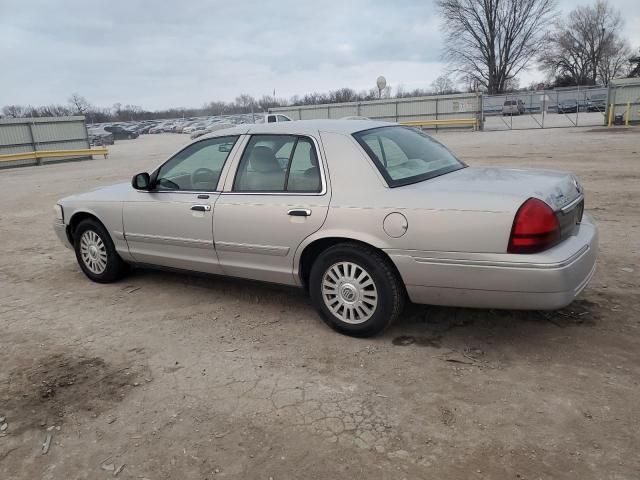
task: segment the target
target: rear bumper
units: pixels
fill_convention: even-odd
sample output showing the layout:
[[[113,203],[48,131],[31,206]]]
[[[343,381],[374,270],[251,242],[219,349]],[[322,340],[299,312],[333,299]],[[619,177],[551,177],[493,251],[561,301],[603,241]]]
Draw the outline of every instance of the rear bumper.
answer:
[[[561,308],[571,303],[587,285],[595,272],[598,246],[598,231],[590,217],[586,214],[575,235],[549,250],[538,254],[525,255],[509,254],[476,254],[452,252],[435,252],[386,250],[397,267],[404,281],[409,297],[413,302],[436,305],[482,308],[537,310],[549,310]]]
[[[53,222],[53,228],[60,241],[62,242],[64,246],[70,249],[73,249],[73,245],[69,241],[66,230],[66,224],[59,222]]]

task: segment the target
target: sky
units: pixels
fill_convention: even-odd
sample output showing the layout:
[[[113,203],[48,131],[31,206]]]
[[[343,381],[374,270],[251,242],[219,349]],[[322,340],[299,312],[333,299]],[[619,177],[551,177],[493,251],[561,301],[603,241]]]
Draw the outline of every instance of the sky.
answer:
[[[34,105],[65,103],[72,93],[83,95],[94,105],[108,107],[116,103],[139,105],[150,110],[172,107],[199,107],[212,100],[230,101],[243,92],[258,97],[275,93],[278,98],[349,87],[358,91],[373,88],[378,75],[384,75],[392,88],[428,88],[433,80],[443,72],[441,22],[432,0],[327,0],[317,1],[293,0],[155,0],[151,1],[133,0],[0,0],[0,106],[11,104]],[[640,0],[609,0],[622,11],[625,22],[622,34],[628,38],[634,48],[640,47]],[[592,3],[584,0],[558,0],[559,11],[566,13],[577,6]],[[521,86],[545,77],[542,73],[533,68],[521,75]]]

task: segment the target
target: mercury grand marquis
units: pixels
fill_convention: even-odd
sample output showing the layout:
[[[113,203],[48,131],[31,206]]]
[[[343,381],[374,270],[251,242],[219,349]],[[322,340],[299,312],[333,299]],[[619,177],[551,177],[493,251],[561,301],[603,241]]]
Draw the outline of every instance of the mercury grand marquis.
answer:
[[[304,287],[324,321],[338,332],[356,336],[373,336],[399,317],[406,299],[422,304],[501,309],[559,309],[571,303],[592,278],[597,260],[598,231],[590,216],[584,212],[583,188],[572,174],[557,171],[467,166],[439,142],[419,130],[390,123],[364,120],[316,120],[240,126],[215,132],[188,144],[155,169],[135,175],[130,183],[122,183],[65,198],[56,203],[54,228],[64,245],[74,250],[81,270],[94,282],[113,282],[126,273],[129,265],[148,265],[252,279]]]

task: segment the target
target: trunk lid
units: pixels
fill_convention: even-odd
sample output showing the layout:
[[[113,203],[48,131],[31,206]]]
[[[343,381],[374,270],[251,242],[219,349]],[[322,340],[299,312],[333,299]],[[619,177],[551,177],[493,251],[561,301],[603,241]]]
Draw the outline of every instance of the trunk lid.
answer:
[[[482,193],[511,196],[521,198],[523,202],[531,197],[545,201],[556,213],[576,201],[582,196],[582,188],[575,177],[567,172],[537,169],[527,169],[496,167],[468,167],[431,180],[412,185],[420,189],[424,188],[428,190],[445,190],[454,193]]]

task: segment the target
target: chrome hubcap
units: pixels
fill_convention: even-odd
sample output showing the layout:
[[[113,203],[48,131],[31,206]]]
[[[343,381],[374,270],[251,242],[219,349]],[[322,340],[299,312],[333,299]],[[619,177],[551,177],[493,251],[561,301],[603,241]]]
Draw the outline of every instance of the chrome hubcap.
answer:
[[[107,266],[107,254],[105,245],[100,236],[95,232],[91,230],[87,230],[82,235],[80,241],[80,252],[83,263],[93,274],[100,274],[104,272]]]
[[[323,300],[328,309],[338,318],[346,323],[357,324],[367,321],[375,312],[377,306],[378,296],[376,285],[368,272],[360,266],[351,262],[339,262],[327,269],[322,280],[322,294]]]

